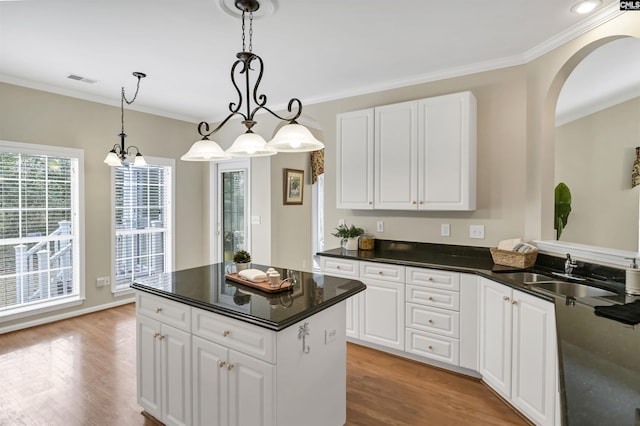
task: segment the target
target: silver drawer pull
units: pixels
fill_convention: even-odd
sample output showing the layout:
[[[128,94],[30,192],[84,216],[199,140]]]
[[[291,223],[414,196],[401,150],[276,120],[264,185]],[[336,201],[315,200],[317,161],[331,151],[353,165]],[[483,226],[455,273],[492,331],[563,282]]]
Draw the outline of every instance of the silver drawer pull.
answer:
[[[218,362],[218,367],[222,368],[223,367],[225,366],[226,362],[221,360],[219,361]]]
[[[157,307],[154,309],[155,313],[159,313],[163,310],[161,308]]]
[[[234,367],[234,365],[232,364],[228,364],[227,367],[228,371],[232,370]]]
[[[432,296],[429,296],[428,299],[429,301],[433,301],[434,300]]]
[[[230,333],[230,331],[226,330],[224,330],[222,334],[224,336],[222,337],[227,337]]]
[[[383,271],[379,271],[378,273],[379,275],[383,275]]]
[[[428,347],[429,350],[432,350],[433,348],[430,344]]]
[[[433,320],[429,319],[428,322],[429,324],[433,324]]]
[[[154,331],[153,338],[158,338],[156,337],[160,336],[160,333],[156,331],[155,333]]]

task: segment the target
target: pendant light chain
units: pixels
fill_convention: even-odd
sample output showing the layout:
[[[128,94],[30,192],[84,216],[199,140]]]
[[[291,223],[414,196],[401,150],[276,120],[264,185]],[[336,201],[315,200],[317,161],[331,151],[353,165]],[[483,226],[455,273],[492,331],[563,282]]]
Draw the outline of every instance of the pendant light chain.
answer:
[[[140,81],[142,77],[142,75],[138,75],[137,76],[135,72],[134,74],[137,78],[137,83],[136,90],[134,96],[130,101],[126,99],[125,90],[124,85],[121,89],[121,125],[122,131],[120,132],[124,134],[124,104],[125,102],[129,105],[133,104],[137,97],[139,91]]]
[[[252,43],[253,29],[252,25],[253,21],[253,12],[249,11],[249,48],[248,52],[252,52]],[[245,19],[245,10],[243,10],[242,13],[242,48],[243,52],[246,51],[245,32],[246,34]]]

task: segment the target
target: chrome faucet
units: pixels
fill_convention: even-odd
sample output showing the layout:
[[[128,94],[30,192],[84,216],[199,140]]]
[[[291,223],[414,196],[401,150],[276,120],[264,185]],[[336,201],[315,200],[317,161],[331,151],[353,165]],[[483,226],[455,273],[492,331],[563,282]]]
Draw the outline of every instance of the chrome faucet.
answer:
[[[579,265],[573,261],[569,253],[567,253],[565,262],[564,269],[566,275],[571,275],[573,271],[573,269],[577,267]]]

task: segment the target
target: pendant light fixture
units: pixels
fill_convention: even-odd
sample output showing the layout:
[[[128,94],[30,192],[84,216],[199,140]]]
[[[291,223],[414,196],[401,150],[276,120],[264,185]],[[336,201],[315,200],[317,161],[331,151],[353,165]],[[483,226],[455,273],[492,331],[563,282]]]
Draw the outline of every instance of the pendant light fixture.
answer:
[[[121,132],[118,136],[120,137],[120,144],[116,143],[108,154],[104,161],[107,165],[115,167],[120,166],[127,160],[127,156],[131,155],[130,150],[134,148],[136,152],[133,166],[146,166],[147,164],[138,147],[132,145],[126,148],[125,147],[125,140],[126,136],[124,129],[124,105],[125,101],[129,105],[133,104],[137,96],[139,89],[141,79],[146,77],[146,74],[139,72],[133,72],[133,76],[137,78],[137,82],[136,91],[131,101],[126,99],[124,86],[121,89]]]
[[[324,145],[312,135],[308,129],[296,122],[302,112],[302,103],[298,98],[292,98],[287,105],[290,113],[296,110],[292,117],[286,118],[279,115],[266,106],[267,98],[265,94],[259,94],[259,85],[262,79],[264,64],[262,59],[252,52],[253,18],[253,13],[259,9],[260,3],[256,0],[235,0],[235,7],[242,12],[242,51],[237,54],[236,59],[231,68],[231,79],[238,95],[238,100],[229,104],[230,114],[212,131],[207,121],[198,124],[198,132],[203,138],[194,143],[188,152],[180,158],[186,161],[217,161],[227,159],[231,157],[254,157],[274,155],[279,152],[307,152],[323,149]],[[233,116],[239,116],[243,118],[242,124],[246,127],[246,131],[238,137],[227,151],[223,151],[219,144],[209,138],[227,123]],[[268,143],[259,135],[251,131],[255,124],[254,115],[260,111],[264,111],[279,119],[288,123],[279,130],[273,140]],[[245,16],[249,14],[249,29],[248,34],[249,40],[248,51],[245,42]],[[250,76],[250,71],[257,71],[258,75],[250,92],[251,81]],[[244,97],[236,80],[244,75]],[[252,102],[256,105],[252,108]]]

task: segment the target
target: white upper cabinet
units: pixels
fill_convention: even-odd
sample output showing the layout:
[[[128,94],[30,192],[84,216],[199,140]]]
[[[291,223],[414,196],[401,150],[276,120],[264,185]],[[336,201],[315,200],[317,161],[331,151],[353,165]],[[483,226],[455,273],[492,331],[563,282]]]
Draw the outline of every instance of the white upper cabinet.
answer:
[[[476,100],[471,92],[459,93],[431,98],[418,101],[419,118],[418,141],[418,210],[475,210],[476,206]]]
[[[375,108],[375,147],[374,151],[375,161],[374,173],[375,191],[374,207],[378,209],[401,210],[409,210],[416,209],[418,190],[417,186],[418,170],[418,128],[417,124],[418,114],[417,102],[412,101]]]
[[[374,176],[373,172],[374,156],[374,120],[373,109],[368,109],[337,115],[337,122],[337,208],[354,209],[373,209],[373,190]]]
[[[476,99],[470,91],[383,106],[337,115],[337,207],[356,209],[413,210],[476,210]]]

